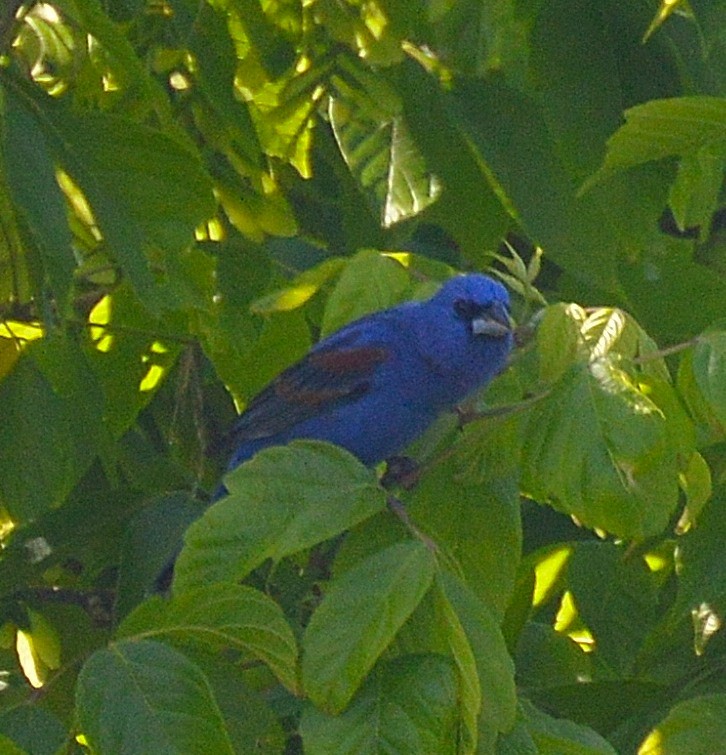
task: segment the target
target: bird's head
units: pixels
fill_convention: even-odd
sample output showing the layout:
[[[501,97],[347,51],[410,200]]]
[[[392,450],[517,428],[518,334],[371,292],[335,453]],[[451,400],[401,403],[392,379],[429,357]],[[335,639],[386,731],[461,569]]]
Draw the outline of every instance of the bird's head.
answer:
[[[509,313],[509,294],[503,285],[482,274],[468,274],[455,277],[446,282],[431,300],[433,304],[447,308],[456,317],[466,322],[474,336],[480,336],[512,342],[512,323]]]

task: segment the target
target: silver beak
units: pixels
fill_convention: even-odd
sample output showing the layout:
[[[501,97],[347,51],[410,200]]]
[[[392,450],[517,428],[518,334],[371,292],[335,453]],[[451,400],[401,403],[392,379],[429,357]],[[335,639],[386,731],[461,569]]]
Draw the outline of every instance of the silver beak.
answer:
[[[473,335],[482,335],[495,338],[501,338],[511,334],[513,323],[506,310],[503,307],[494,309],[487,313],[473,319],[471,324]]]

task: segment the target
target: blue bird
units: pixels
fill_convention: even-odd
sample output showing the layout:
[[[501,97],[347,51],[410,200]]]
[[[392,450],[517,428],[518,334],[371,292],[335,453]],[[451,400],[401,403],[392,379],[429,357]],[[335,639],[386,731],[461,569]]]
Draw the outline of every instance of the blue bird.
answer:
[[[265,448],[298,439],[318,439],[344,447],[368,467],[395,456],[427,429],[440,413],[450,410],[475,390],[484,386],[503,369],[514,342],[509,315],[509,296],[504,286],[479,273],[450,278],[429,301],[410,302],[357,319],[315,345],[306,356],[276,377],[250,403],[236,421],[224,445],[235,449],[227,466],[230,471]],[[154,592],[167,592],[173,575],[174,555],[154,581]],[[228,494],[222,483],[212,497],[212,503]]]
[[[228,468],[233,469],[264,448],[302,438],[328,441],[346,449],[369,466],[396,455],[425,431],[441,412],[450,410],[475,390],[482,387],[503,369],[514,342],[509,315],[509,295],[503,286],[483,274],[466,274],[449,279],[428,301],[407,303],[360,318],[316,344],[304,358],[281,373],[254,398],[235,423],[227,441],[234,450]]]

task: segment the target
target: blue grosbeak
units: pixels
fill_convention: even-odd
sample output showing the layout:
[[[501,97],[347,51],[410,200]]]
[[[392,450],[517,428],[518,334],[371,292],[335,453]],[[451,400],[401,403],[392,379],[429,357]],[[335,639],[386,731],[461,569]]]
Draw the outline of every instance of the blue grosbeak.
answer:
[[[329,441],[348,450],[368,466],[394,456],[424,431],[442,411],[449,410],[473,391],[483,386],[503,369],[514,341],[508,314],[509,297],[505,287],[482,274],[470,274],[452,278],[427,302],[411,302],[358,319],[316,344],[304,358],[284,371],[256,396],[235,423],[225,445],[235,448],[228,466],[232,470],[264,448],[301,438]],[[173,559],[155,580],[156,592],[166,592],[171,581]],[[217,500],[228,493],[222,484],[212,498]]]
[[[410,302],[360,318],[318,343],[303,359],[284,371],[256,396],[237,420],[227,441],[235,450],[228,465],[231,470],[263,448],[301,438],[329,441],[346,449],[368,466],[397,454],[424,431],[442,411],[449,410],[475,390],[483,386],[502,370],[514,342],[508,314],[509,296],[504,286],[479,273],[450,278],[429,301]]]

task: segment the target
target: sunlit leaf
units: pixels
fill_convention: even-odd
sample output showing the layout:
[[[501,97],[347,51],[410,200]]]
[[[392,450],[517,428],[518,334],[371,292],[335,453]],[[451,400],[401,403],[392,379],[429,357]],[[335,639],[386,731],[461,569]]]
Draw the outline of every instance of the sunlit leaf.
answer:
[[[563,375],[550,394],[533,408],[524,446],[524,488],[537,499],[550,502],[555,508],[574,515],[581,523],[627,537],[641,538],[659,532],[666,524],[677,502],[677,488],[680,466],[679,455],[693,451],[692,428],[662,376],[664,367],[656,362],[649,367],[653,377],[635,373],[622,358],[652,352],[653,343],[618,310],[597,310],[580,325],[580,357]]]
[[[722,161],[726,158],[726,98],[701,96],[654,100],[634,107],[626,111],[626,122],[608,141],[608,151],[601,167],[588,183],[589,185],[613,172],[626,169],[646,162],[672,156],[696,155],[701,149],[708,149],[710,155],[719,155]]]
[[[376,209],[383,226],[388,227],[418,214],[435,201],[441,189],[438,179],[430,173],[400,113],[400,106],[391,94],[379,99],[379,93],[346,86],[340,82],[338,95],[331,98],[329,106],[329,116],[338,145],[345,160],[371,205]]]
[[[401,302],[409,284],[409,276],[399,263],[373,250],[364,250],[346,264],[335,287],[328,298],[323,318],[322,335],[327,335],[353,320],[372,312],[390,307]]]
[[[230,493],[206,512],[187,532],[184,547],[176,564],[174,588],[176,592],[218,581],[237,581],[270,557],[275,561],[333,537],[381,510],[384,505],[384,496],[371,472],[347,452],[328,444],[309,441],[297,441],[288,446],[266,449],[224,479]]]
[[[217,584],[178,594],[167,601],[155,598],[140,606],[125,620],[119,630],[119,637],[138,637],[164,639],[174,642],[205,645],[212,649],[233,648],[252,658],[265,662],[291,691],[297,692],[297,645],[291,629],[278,605],[263,593],[243,585]]]

